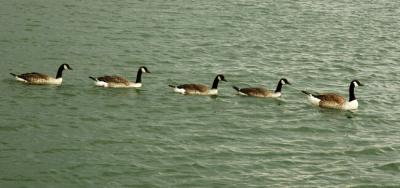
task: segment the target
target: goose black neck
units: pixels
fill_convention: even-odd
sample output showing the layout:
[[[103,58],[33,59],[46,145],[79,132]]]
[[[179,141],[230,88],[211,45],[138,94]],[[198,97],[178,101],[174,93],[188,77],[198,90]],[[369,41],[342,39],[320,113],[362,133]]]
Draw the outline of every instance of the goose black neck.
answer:
[[[56,79],[61,78],[62,78],[62,73],[64,69],[64,65],[61,65],[58,69],[56,77]]]
[[[137,83],[141,83],[142,79],[141,81],[142,74],[142,70],[140,67],[137,73],[136,82]]]
[[[275,92],[276,93],[281,92],[282,88],[282,84],[283,85],[281,80],[280,80],[277,85]]]
[[[219,82],[218,75],[214,80],[212,86],[211,90],[212,89],[217,89],[218,88],[218,84]]]
[[[351,83],[349,89],[349,102],[354,101],[352,100],[356,100],[355,93],[355,87],[354,83]]]

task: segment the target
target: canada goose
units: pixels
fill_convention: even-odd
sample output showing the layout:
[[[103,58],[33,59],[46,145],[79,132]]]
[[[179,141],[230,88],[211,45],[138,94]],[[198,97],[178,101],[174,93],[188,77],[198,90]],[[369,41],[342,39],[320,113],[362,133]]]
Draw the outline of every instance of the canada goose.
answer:
[[[138,88],[142,86],[141,79],[142,73],[150,73],[150,71],[144,66],[140,66],[137,72],[136,80],[135,82],[131,82],[125,78],[124,78],[120,76],[113,75],[113,76],[105,76],[94,78],[96,77],[88,77],[95,81],[96,86],[104,87],[119,88]]]
[[[304,93],[308,95],[308,100],[314,105],[321,107],[327,108],[331,108],[345,110],[354,110],[358,108],[358,102],[356,98],[354,93],[355,87],[360,86],[364,86],[358,80],[354,80],[350,82],[349,91],[349,101],[347,101],[344,97],[334,93],[330,93],[317,95],[312,94],[306,91],[301,91]]]
[[[19,75],[12,73],[10,73],[11,75],[15,77],[17,81],[19,81],[24,82],[29,84],[46,85],[60,85],[62,82],[62,74],[63,70],[72,70],[72,68],[67,64],[61,64],[58,69],[56,76],[56,78],[50,76],[45,74],[34,72],[21,74]]]
[[[239,93],[239,94],[247,96],[262,97],[269,97],[276,98],[281,96],[282,94],[281,95],[282,86],[286,84],[290,84],[288,80],[284,78],[280,79],[274,92],[263,88],[257,88],[259,87],[253,88],[239,88],[235,86],[232,87]]]
[[[217,95],[218,93],[218,85],[219,81],[227,81],[222,74],[218,74],[215,78],[212,85],[211,89],[208,88],[208,86],[201,84],[185,84],[176,86],[172,85],[168,85],[173,88],[174,88],[174,92],[181,93],[181,94],[198,95]]]

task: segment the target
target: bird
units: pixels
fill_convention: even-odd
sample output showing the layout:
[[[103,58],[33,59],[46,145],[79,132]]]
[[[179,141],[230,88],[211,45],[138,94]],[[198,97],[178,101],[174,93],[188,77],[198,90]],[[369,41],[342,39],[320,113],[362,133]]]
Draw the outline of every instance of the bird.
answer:
[[[231,86],[241,95],[248,96],[260,97],[269,98],[276,98],[281,96],[282,95],[281,90],[282,90],[282,86],[286,84],[291,85],[289,81],[287,79],[283,78],[281,79],[280,79],[275,90],[275,91],[268,90],[264,88],[257,87],[247,88],[239,88],[235,86]]]
[[[97,78],[90,76],[88,77],[95,81],[95,84],[96,86],[113,88],[138,88],[142,87],[142,81],[141,76],[142,78],[142,73],[151,73],[148,69],[148,68],[144,66],[140,66],[137,72],[136,80],[135,82],[131,82],[125,78],[120,76],[114,75],[110,76],[106,75],[101,77],[97,77]]]
[[[354,110],[358,108],[358,102],[354,92],[355,91],[355,87],[362,86],[364,85],[357,80],[353,80],[350,82],[349,91],[349,99],[350,100],[346,101],[345,97],[339,95],[334,93],[317,94],[313,94],[309,92],[305,91],[301,91],[308,96],[308,99],[313,105],[318,106],[324,108],[330,108],[342,110]]]
[[[211,90],[207,85],[201,84],[185,84],[174,86],[176,85],[170,85],[168,86],[174,88],[174,92],[181,93],[179,94],[194,95],[217,95],[218,93],[218,85],[219,81],[223,81],[227,82],[223,74],[218,74],[215,78],[211,87]]]
[[[19,81],[30,84],[41,85],[61,85],[62,81],[63,81],[62,76],[63,71],[66,70],[72,70],[72,68],[67,64],[61,64],[59,67],[55,78],[50,76],[46,74],[34,72],[26,73],[18,75],[13,73],[9,73],[13,76],[14,76],[17,81]]]

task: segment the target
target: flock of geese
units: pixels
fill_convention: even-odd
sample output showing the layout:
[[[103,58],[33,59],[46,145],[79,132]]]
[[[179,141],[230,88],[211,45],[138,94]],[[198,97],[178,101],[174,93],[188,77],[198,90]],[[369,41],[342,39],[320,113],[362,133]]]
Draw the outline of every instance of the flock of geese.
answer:
[[[344,110],[354,110],[358,108],[358,102],[355,96],[355,87],[362,86],[362,84],[357,80],[350,81],[349,92],[349,100],[347,101],[344,97],[334,93],[315,94],[305,91],[301,91],[308,96],[307,97],[311,104],[324,108],[330,108]],[[136,81],[132,82],[125,78],[124,77],[112,75],[112,76],[107,75],[99,77],[94,77],[90,76],[89,78],[93,80],[96,86],[114,88],[138,88],[142,87],[142,73],[151,73],[146,66],[140,66],[137,72]],[[68,64],[61,64],[59,67],[55,78],[45,74],[34,72],[19,74],[9,73],[18,81],[30,84],[45,85],[60,85],[62,82],[62,74],[64,70],[73,70]],[[194,84],[168,85],[172,87],[174,92],[187,95],[218,95],[218,87],[219,81],[227,81],[223,74],[218,74],[213,81],[211,88],[203,84]],[[246,88],[241,88],[234,86],[233,87],[240,95],[258,97],[276,98],[281,96],[282,85],[291,84],[287,79],[283,78],[279,80],[279,81],[275,90],[274,91],[263,88],[256,87]]]

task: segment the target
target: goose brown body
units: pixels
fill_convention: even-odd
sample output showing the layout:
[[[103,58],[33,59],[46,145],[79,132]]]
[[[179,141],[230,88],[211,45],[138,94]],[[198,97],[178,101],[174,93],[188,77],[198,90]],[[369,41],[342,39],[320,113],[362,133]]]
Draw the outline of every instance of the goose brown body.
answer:
[[[20,78],[28,82],[33,83],[44,83],[51,78],[51,77],[45,74],[34,72],[30,72],[32,73],[25,73],[17,76]]]
[[[313,96],[319,99],[320,99],[319,105],[320,107],[329,108],[333,108],[337,109],[344,108],[342,107],[346,104],[346,100],[345,97],[339,95],[334,93],[327,93],[325,94],[317,95],[316,97],[315,95]]]
[[[312,94],[306,91],[301,91],[304,93],[308,95],[308,99],[313,105],[318,106],[324,108],[330,108],[344,110],[354,110],[358,108],[358,102],[355,96],[355,87],[362,86],[363,86],[358,80],[354,80],[350,82],[349,91],[349,99],[347,102],[346,98],[340,95],[334,93],[316,94]]]
[[[119,88],[138,88],[142,86],[141,80],[142,74],[143,73],[150,73],[150,71],[144,66],[140,66],[137,72],[136,81],[134,82],[129,81],[129,80],[123,77],[115,75],[107,75],[95,78],[90,76],[89,78],[90,78],[95,81],[96,86],[104,87]]]
[[[56,85],[60,85],[62,82],[62,74],[63,70],[72,70],[72,68],[67,64],[61,64],[59,67],[55,78],[50,76],[46,74],[35,72],[25,73],[18,75],[11,73],[10,74],[16,78],[16,80],[30,84],[43,85],[49,85],[53,84]]]
[[[105,82],[111,85],[109,86],[112,87],[117,87],[119,86],[124,87],[124,86],[128,87],[130,85],[130,81],[125,78],[124,78],[120,76],[113,75],[111,76],[106,76],[98,77],[97,80]]]
[[[271,97],[276,98],[281,96],[281,92],[282,88],[283,85],[288,84],[290,85],[290,83],[287,79],[283,78],[281,78],[278,83],[276,88],[275,91],[273,91],[263,88],[257,87],[243,88],[239,88],[235,86],[233,86],[234,89],[239,92],[239,94],[247,96],[260,97],[269,98]]]
[[[220,74],[216,76],[214,80],[211,88],[210,89],[207,85],[201,84],[183,84],[175,86],[176,85],[168,85],[173,88],[174,88],[174,91],[178,93],[190,95],[217,95],[218,93],[218,85],[219,81],[226,81],[223,75],[221,74]]]
[[[239,89],[239,92],[243,93],[249,96],[262,97],[272,97],[272,96],[274,92],[263,88],[241,88],[243,89]]]
[[[208,86],[207,86],[203,84],[181,84],[183,85],[178,85],[177,88],[182,89],[184,89],[187,95],[188,94],[207,94],[209,90]]]

